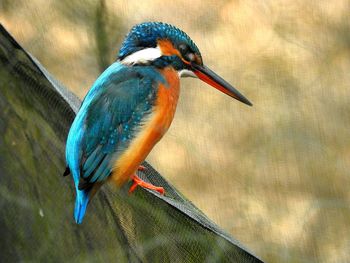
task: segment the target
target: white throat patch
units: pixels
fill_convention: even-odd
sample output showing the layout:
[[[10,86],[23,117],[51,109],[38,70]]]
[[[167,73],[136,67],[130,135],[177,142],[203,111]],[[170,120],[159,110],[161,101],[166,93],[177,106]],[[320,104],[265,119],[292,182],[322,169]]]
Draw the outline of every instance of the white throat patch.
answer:
[[[192,72],[194,71],[186,70],[188,69],[183,69],[179,71],[178,72],[179,77],[188,77],[199,78]]]
[[[155,48],[149,48],[143,49],[132,54],[126,57],[122,60],[121,61],[122,64],[127,65],[142,64],[146,64],[162,56],[162,53],[159,47],[158,46]]]

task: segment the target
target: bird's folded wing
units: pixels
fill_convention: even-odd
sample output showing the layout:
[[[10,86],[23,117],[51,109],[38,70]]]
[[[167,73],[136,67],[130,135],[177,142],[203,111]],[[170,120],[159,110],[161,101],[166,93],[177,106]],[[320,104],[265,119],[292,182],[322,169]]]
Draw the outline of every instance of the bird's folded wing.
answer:
[[[111,172],[112,164],[128,146],[141,126],[144,120],[152,110],[153,105],[155,98],[155,91],[152,81],[146,77],[135,73],[131,69],[125,68],[118,72],[112,73],[123,76],[114,79],[111,75],[110,80],[100,84],[98,80],[94,85],[102,85],[94,95],[87,103],[84,125],[84,134],[81,147],[82,148],[81,171],[80,175],[81,179],[80,188],[90,187],[91,184],[105,180]]]

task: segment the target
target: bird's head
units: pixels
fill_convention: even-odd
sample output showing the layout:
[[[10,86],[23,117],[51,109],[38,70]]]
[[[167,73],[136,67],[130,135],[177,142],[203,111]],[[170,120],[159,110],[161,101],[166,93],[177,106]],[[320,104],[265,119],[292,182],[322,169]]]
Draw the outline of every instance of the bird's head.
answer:
[[[152,65],[159,68],[164,68],[170,66],[177,70],[181,77],[194,77],[198,78],[226,94],[246,104],[252,106],[251,102],[247,99],[231,85],[203,64],[202,56],[197,46],[185,32],[171,25],[159,22],[149,22],[135,25],[126,37],[119,52],[118,58],[120,62],[126,65]]]

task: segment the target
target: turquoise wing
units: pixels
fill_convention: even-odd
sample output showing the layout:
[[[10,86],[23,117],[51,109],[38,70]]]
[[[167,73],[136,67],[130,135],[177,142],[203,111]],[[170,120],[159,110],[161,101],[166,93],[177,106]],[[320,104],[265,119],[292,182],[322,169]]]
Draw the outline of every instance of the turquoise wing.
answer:
[[[164,78],[156,70],[149,67],[131,67],[119,66],[119,70],[110,72],[109,74],[103,73],[89,92],[84,101],[81,108],[82,120],[79,128],[83,130],[78,146],[80,155],[79,162],[79,181],[75,180],[78,185],[79,190],[90,189],[94,183],[104,181],[110,175],[113,163],[118,157],[128,146],[141,126],[146,116],[150,114],[153,108],[155,102],[159,81],[164,82]]]

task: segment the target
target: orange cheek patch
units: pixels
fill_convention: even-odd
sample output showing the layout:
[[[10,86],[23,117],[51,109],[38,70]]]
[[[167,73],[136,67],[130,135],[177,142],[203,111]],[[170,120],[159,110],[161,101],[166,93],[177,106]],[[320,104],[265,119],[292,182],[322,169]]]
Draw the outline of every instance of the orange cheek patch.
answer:
[[[170,40],[164,39],[162,39],[157,41],[158,45],[160,48],[162,54],[166,56],[168,56],[177,55],[185,64],[190,65],[191,63],[183,58],[181,54],[173,45]],[[197,61],[197,63],[201,63],[201,59],[196,55],[195,56],[195,61]]]
[[[170,41],[166,39],[161,39],[163,40],[158,40],[158,44],[160,48],[163,55],[168,56],[176,55],[180,57],[181,57],[180,53],[179,52],[173,45]]]

